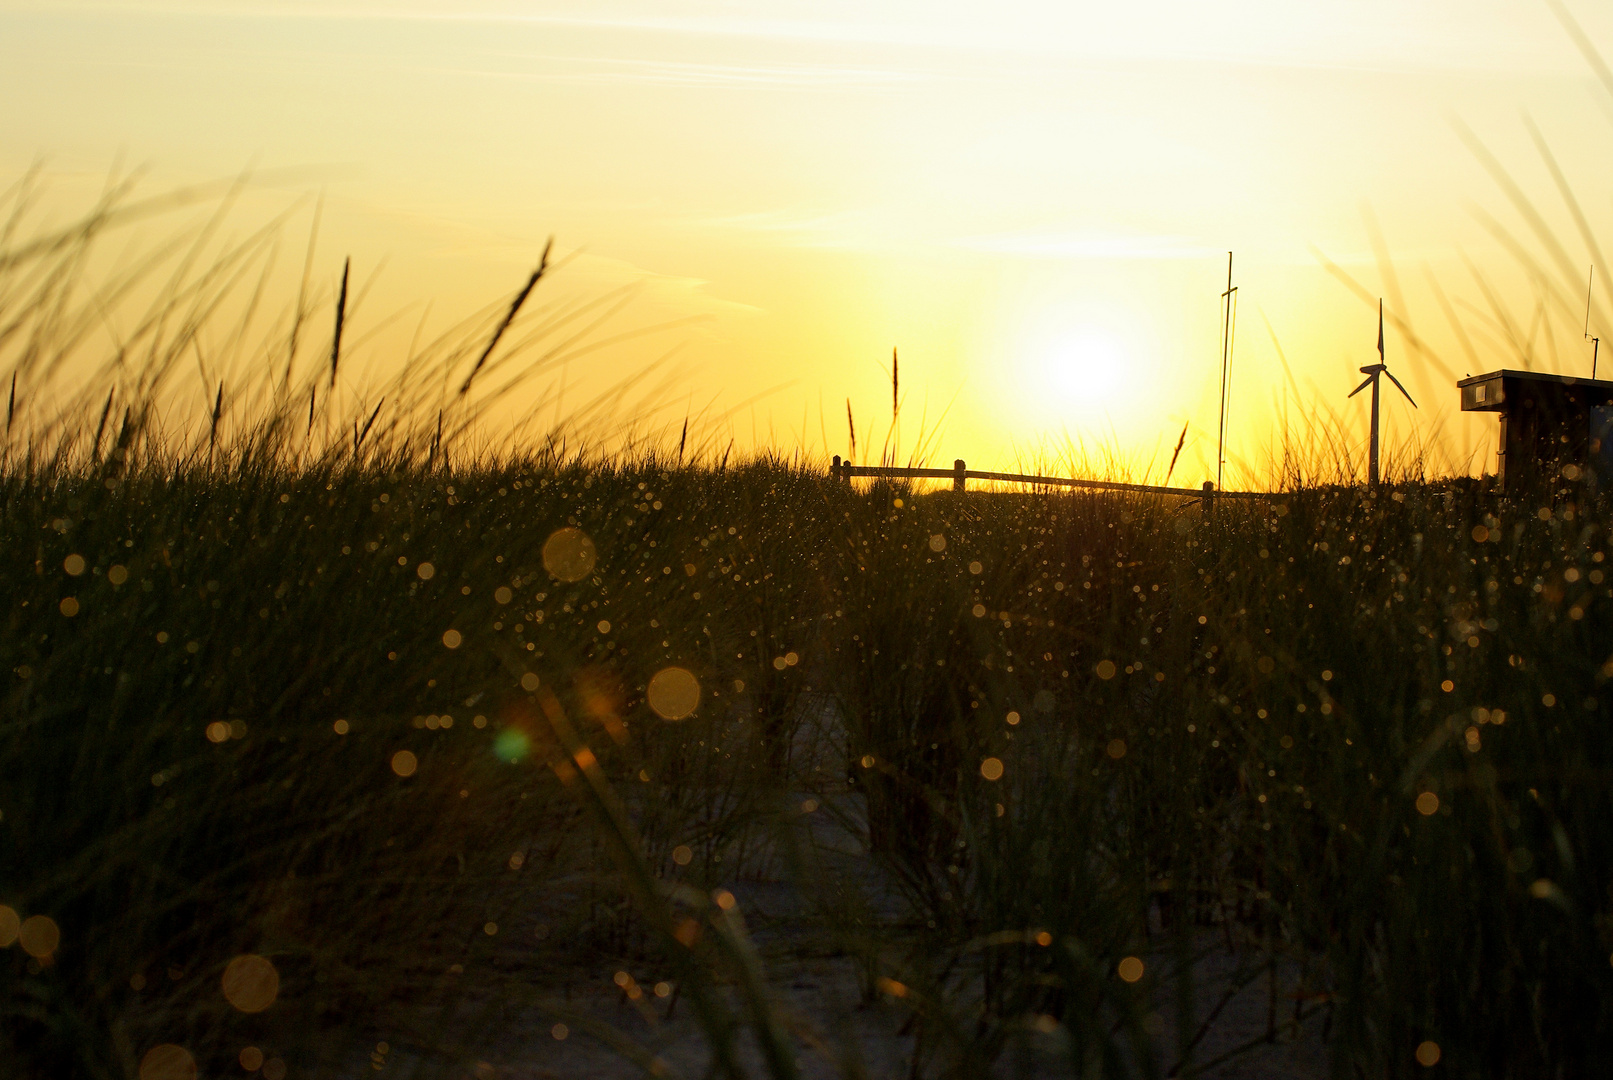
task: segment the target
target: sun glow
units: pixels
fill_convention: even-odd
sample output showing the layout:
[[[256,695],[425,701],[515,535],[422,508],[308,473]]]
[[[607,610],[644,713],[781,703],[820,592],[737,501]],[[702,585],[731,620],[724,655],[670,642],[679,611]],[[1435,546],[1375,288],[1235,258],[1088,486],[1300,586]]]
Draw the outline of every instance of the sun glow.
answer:
[[[1076,330],[1051,342],[1042,352],[1032,376],[1033,381],[1040,384],[1044,393],[1055,396],[1061,405],[1072,406],[1084,413],[1094,408],[1100,411],[1105,403],[1112,404],[1126,387],[1127,373],[1131,366],[1126,348],[1116,336],[1102,329],[1088,327]]]

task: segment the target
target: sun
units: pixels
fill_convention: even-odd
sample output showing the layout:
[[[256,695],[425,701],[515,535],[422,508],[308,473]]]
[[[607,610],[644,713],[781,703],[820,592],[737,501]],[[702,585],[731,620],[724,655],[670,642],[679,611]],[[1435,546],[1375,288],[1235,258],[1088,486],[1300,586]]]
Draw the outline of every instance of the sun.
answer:
[[[1114,334],[1099,327],[1082,327],[1054,337],[1039,350],[1030,373],[1031,390],[1045,394],[1060,407],[1089,415],[1101,414],[1114,406],[1126,387],[1130,358],[1124,343]]]

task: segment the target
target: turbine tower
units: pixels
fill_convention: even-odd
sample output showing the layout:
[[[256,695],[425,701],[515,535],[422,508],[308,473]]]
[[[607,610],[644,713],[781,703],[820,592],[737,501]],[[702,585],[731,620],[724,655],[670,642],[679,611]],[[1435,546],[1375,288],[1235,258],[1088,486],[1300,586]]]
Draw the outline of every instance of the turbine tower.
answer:
[[[1379,363],[1359,368],[1368,377],[1347,396],[1352,398],[1370,385],[1372,391],[1371,404],[1371,425],[1369,455],[1369,484],[1375,488],[1379,483],[1380,407],[1379,375],[1386,375],[1414,407],[1419,407],[1404,387],[1388,369],[1384,359],[1383,303],[1380,297],[1377,347],[1380,358]]]

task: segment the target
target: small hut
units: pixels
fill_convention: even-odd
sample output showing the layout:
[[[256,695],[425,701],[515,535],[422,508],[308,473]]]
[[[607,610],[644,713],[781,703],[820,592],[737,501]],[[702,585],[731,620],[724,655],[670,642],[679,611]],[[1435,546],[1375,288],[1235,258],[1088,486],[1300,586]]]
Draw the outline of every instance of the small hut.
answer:
[[[1512,370],[1500,370],[1460,380],[1461,410],[1500,413],[1498,476],[1502,490],[1550,482],[1560,475],[1572,480],[1583,473],[1591,483],[1613,484],[1613,381]]]

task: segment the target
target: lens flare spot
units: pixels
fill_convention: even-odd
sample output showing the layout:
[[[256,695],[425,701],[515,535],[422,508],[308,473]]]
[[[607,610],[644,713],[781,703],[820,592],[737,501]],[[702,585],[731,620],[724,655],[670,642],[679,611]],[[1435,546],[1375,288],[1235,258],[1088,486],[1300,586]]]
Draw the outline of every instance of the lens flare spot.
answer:
[[[591,538],[579,528],[565,527],[552,533],[543,547],[542,557],[545,568],[552,576],[562,581],[575,582],[583,579],[592,571],[597,561],[597,550]]]
[[[221,984],[225,998],[238,1011],[249,1014],[261,1012],[269,1008],[278,997],[279,975],[273,963],[261,955],[243,954],[232,959],[223,973]]]
[[[680,667],[668,667],[656,673],[649,682],[646,696],[651,709],[664,720],[674,721],[686,718],[698,708],[701,698],[701,689],[698,679],[689,671]]]
[[[390,762],[392,770],[400,777],[408,777],[414,775],[418,767],[418,760],[415,754],[408,750],[399,750],[392,757]]]
[[[494,753],[500,759],[508,763],[514,763],[523,759],[528,753],[530,745],[527,735],[511,727],[499,733],[494,742]]]

